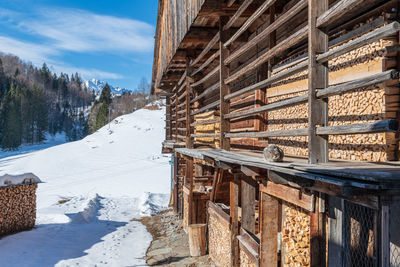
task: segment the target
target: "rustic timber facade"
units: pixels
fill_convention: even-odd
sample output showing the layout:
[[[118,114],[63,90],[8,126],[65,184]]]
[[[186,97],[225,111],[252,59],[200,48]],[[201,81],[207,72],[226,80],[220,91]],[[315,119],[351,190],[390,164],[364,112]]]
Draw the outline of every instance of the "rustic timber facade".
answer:
[[[399,40],[400,1],[393,0],[159,0],[152,85],[153,93],[165,96],[167,105],[166,120],[166,135],[162,151],[174,154],[174,171],[171,204],[181,216],[186,230],[192,224],[206,223],[208,230],[208,252],[217,266],[400,266],[400,152],[399,145],[400,89],[399,85],[400,51]],[[280,147],[285,155],[283,162],[266,162],[261,151],[270,144]]]

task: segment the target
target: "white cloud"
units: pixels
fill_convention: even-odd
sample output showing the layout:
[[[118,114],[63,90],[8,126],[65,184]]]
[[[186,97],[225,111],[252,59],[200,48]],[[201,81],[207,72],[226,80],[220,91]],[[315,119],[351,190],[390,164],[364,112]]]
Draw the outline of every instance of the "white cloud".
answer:
[[[87,11],[76,9],[44,9],[30,17],[21,20],[19,26],[23,29],[33,34],[45,37],[52,41],[57,48],[64,50],[78,52],[93,52],[106,51],[110,53],[121,52],[148,52],[152,51],[153,43],[153,26],[144,22],[130,19],[95,14]]]

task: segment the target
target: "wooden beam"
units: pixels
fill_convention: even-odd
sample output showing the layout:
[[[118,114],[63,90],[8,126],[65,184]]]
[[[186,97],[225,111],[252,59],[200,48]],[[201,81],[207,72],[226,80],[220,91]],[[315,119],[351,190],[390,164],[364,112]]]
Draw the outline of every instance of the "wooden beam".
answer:
[[[191,66],[193,66],[197,64],[212,48],[216,45],[219,40],[220,36],[218,32],[210,41],[200,54],[197,57],[192,63],[191,61]]]
[[[224,26],[223,29],[224,31],[229,29],[237,20],[242,14],[249,6],[254,0],[244,0],[244,1],[240,6],[236,12],[229,20]]]
[[[219,50],[212,55],[197,69],[192,73],[192,76],[196,75],[198,73],[204,69],[212,62],[216,59],[215,58],[219,57],[220,53],[220,50]]]
[[[230,103],[224,99],[224,96],[230,93],[230,85],[224,81],[229,76],[230,68],[224,64],[225,59],[229,54],[229,49],[224,46],[224,42],[228,39],[228,32],[223,30],[227,18],[223,16],[220,20],[220,39],[219,43],[220,55],[220,61],[219,63],[220,75],[219,79],[220,85],[219,84],[220,92],[219,106],[220,108],[220,148],[227,150],[230,150],[230,140],[225,137],[225,133],[230,132],[230,121],[224,118],[224,115],[229,113],[230,107]]]
[[[393,132],[397,132],[399,129],[399,121],[390,119],[388,120],[384,120],[368,123],[353,124],[345,125],[329,126],[321,127],[317,127],[316,132],[317,135],[334,135],[357,134],[369,134],[374,133]]]
[[[308,161],[312,164],[328,162],[328,140],[327,136],[317,135],[316,130],[317,125],[328,126],[328,99],[319,99],[315,96],[317,91],[328,87],[328,66],[317,63],[317,54],[324,53],[328,50],[328,35],[317,28],[316,21],[319,16],[328,9],[328,0],[309,0],[308,11],[308,53],[309,57],[308,70]]]
[[[317,22],[317,27],[319,27],[323,28],[328,26],[329,24],[338,19],[345,13],[350,11],[356,7],[362,4],[363,4],[364,0],[340,0],[333,6],[329,9],[325,11],[324,12],[323,14],[319,15]]]
[[[314,200],[313,196],[303,193],[298,189],[293,188],[288,186],[277,184],[268,181],[264,184],[260,184],[260,191],[269,195],[273,196],[277,198],[293,204],[304,209],[308,211],[314,211]]]
[[[191,80],[190,76],[193,69],[190,66],[190,59],[188,56],[186,59],[186,65],[185,78],[186,96],[185,100],[186,108],[185,106],[186,122],[186,147],[189,148],[193,148],[193,139],[191,135],[192,131],[191,125],[190,106],[190,95],[191,88],[190,84]]]
[[[231,62],[235,59],[242,55],[260,42],[268,37],[270,33],[274,32],[278,27],[292,18],[296,15],[307,6],[307,0],[301,0],[295,5],[290,9],[278,18],[260,33],[246,43],[242,45],[229,56],[225,62],[226,65]]]
[[[187,158],[186,161],[186,180],[189,180],[189,193],[188,200],[189,204],[188,209],[189,214],[188,215],[188,223],[189,225],[195,223],[194,220],[195,208],[193,201],[193,191],[194,187],[193,174],[193,158]]]
[[[239,252],[239,245],[236,236],[239,235],[239,226],[238,215],[239,193],[239,174],[234,174],[234,178],[230,183],[230,205],[231,235],[231,267],[240,267]]]
[[[246,21],[232,37],[227,40],[224,44],[225,48],[231,44],[243,33],[260,17],[271,5],[275,3],[276,0],[266,0],[261,5]]]
[[[251,233],[255,234],[255,197],[256,191],[255,187],[251,184],[248,183],[245,179],[241,179],[241,206],[242,210],[241,225],[242,228]]]
[[[324,205],[323,207],[324,199],[317,193],[315,193],[315,211],[310,213],[310,266],[315,267],[326,266],[326,241],[325,237],[326,231]]]
[[[192,88],[196,87],[202,84],[218,73],[219,73],[220,69],[220,66],[217,66],[201,79],[191,85]]]
[[[221,174],[220,170],[217,166],[214,171],[214,175],[213,179],[211,195],[210,196],[210,200],[211,202],[215,202],[216,196],[216,189],[219,178]]]
[[[279,214],[278,207],[279,209],[279,203],[277,199],[263,192],[260,192],[261,199],[260,202],[260,252],[260,266],[269,266],[273,267],[278,266],[278,236]]]
[[[201,99],[208,95],[218,91],[220,85],[219,82],[216,83],[206,89],[200,94],[191,101],[191,103],[193,103],[200,100]]]

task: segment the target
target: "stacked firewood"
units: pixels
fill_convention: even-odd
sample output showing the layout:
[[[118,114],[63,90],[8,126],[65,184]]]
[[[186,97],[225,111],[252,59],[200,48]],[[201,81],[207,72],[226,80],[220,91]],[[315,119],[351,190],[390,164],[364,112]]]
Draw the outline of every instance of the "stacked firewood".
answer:
[[[230,262],[231,248],[231,239],[230,234],[229,223],[222,224],[220,220],[217,215],[213,213],[210,213],[208,229],[209,233],[209,239],[208,244],[209,248],[209,254],[216,266],[230,266],[231,260]]]
[[[282,232],[283,256],[284,266],[310,266],[310,216],[304,211],[301,208],[288,204],[283,211],[285,211],[284,224]]]
[[[0,188],[0,236],[16,232],[30,229],[34,227],[36,218],[36,193],[37,184],[32,184],[28,185],[20,185]]]

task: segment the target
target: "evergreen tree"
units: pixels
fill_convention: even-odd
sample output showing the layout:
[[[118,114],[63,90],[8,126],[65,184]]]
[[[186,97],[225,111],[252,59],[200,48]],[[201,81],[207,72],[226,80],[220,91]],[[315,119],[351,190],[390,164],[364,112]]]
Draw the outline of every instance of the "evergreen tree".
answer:
[[[99,104],[101,105],[98,111],[96,118],[96,122],[94,131],[96,131],[108,123],[108,107],[107,103],[103,103]]]
[[[9,91],[3,99],[0,113],[3,118],[1,127],[6,130],[2,130],[1,142],[1,146],[3,150],[13,150],[17,148],[21,145],[22,139],[21,111],[21,107],[19,87],[18,89],[13,83]]]
[[[103,89],[101,93],[99,101],[103,103],[106,103],[107,105],[111,104],[112,101],[111,96],[111,92],[110,88],[108,84],[106,84]]]

